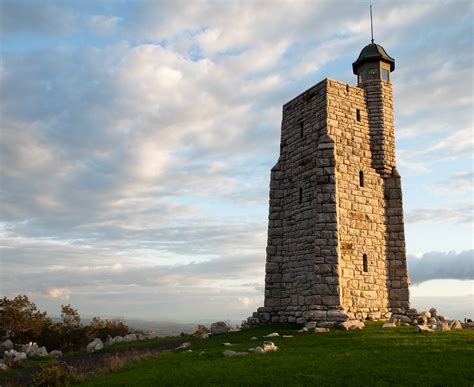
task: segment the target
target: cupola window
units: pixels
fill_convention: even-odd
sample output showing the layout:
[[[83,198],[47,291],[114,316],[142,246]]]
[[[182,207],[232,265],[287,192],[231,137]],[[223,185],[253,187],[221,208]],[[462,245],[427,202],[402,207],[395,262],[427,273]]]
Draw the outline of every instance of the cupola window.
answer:
[[[390,78],[390,73],[388,69],[382,68],[382,80],[388,82],[389,82]]]

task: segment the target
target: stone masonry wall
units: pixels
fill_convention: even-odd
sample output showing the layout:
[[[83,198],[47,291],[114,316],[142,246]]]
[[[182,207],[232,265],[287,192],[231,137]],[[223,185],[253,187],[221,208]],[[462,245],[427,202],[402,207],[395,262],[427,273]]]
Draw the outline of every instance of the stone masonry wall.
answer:
[[[303,319],[303,313],[315,304],[326,305],[329,309],[340,306],[337,259],[337,227],[335,193],[335,167],[332,141],[324,136],[327,130],[326,97],[326,80],[308,90],[285,105],[283,109],[280,158],[271,173],[270,196],[270,205],[265,290],[265,307],[259,309],[259,320],[263,321],[295,322]]]
[[[392,87],[391,83],[378,80],[367,80],[361,86],[366,90],[366,98],[368,109],[368,115],[371,137],[372,164],[374,168],[382,174],[390,175],[393,167],[396,165],[395,154],[395,146],[394,125],[393,106]]]
[[[386,244],[385,235],[387,231],[385,216],[384,179],[372,166],[371,135],[364,89],[353,87],[334,81],[328,81],[328,122],[329,132],[335,143],[337,200],[338,204],[338,232],[340,251],[340,268],[342,305],[351,318],[364,318],[368,316],[379,318],[388,311],[388,265],[386,257]],[[364,269],[364,254],[367,261]]]

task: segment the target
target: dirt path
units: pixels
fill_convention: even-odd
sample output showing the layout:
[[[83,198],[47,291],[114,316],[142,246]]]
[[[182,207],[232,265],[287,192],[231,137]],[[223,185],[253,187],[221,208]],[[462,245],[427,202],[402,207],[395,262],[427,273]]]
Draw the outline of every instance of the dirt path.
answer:
[[[151,355],[175,349],[185,342],[196,342],[198,339],[190,338],[183,338],[167,342],[151,344],[149,346],[106,352],[101,352],[90,354],[85,354],[73,356],[64,356],[58,361],[72,367],[81,374],[93,373],[95,370],[106,368],[110,363],[111,359],[123,359],[124,361],[138,358],[141,356],[149,354]],[[16,370],[18,374],[11,379],[5,381],[3,385],[6,387],[11,386],[27,386],[31,383],[32,375],[41,369],[41,365],[36,367],[22,368]]]

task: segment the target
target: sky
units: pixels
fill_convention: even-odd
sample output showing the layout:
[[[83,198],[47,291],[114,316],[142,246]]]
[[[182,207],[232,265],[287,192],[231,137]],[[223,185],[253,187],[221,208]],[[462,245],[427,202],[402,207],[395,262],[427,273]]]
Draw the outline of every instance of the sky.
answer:
[[[9,297],[24,293],[51,316],[60,314],[60,304],[72,304],[83,315],[183,321],[242,320],[263,304],[264,273],[270,170],[278,158],[282,104],[327,77],[351,84],[356,82],[351,65],[370,38],[369,2],[361,1],[44,1],[0,0],[0,294]],[[454,318],[474,317],[473,218],[473,2],[460,1],[373,1],[375,38],[397,62],[393,82],[398,170],[402,177],[412,306],[420,308],[438,307],[438,311]]]

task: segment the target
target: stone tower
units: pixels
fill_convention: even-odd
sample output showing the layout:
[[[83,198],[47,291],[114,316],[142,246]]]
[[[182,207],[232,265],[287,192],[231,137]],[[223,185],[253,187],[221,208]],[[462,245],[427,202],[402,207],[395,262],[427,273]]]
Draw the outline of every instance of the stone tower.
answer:
[[[395,62],[380,45],[373,43],[365,46],[352,66],[359,85],[353,86],[329,79],[325,79],[293,99],[283,106],[280,153],[278,161],[271,171],[269,221],[265,284],[265,304],[247,321],[251,325],[273,322],[340,321],[356,318],[382,318],[394,308],[409,308],[409,282],[406,259],[401,183],[396,167],[391,73],[395,68]]]

